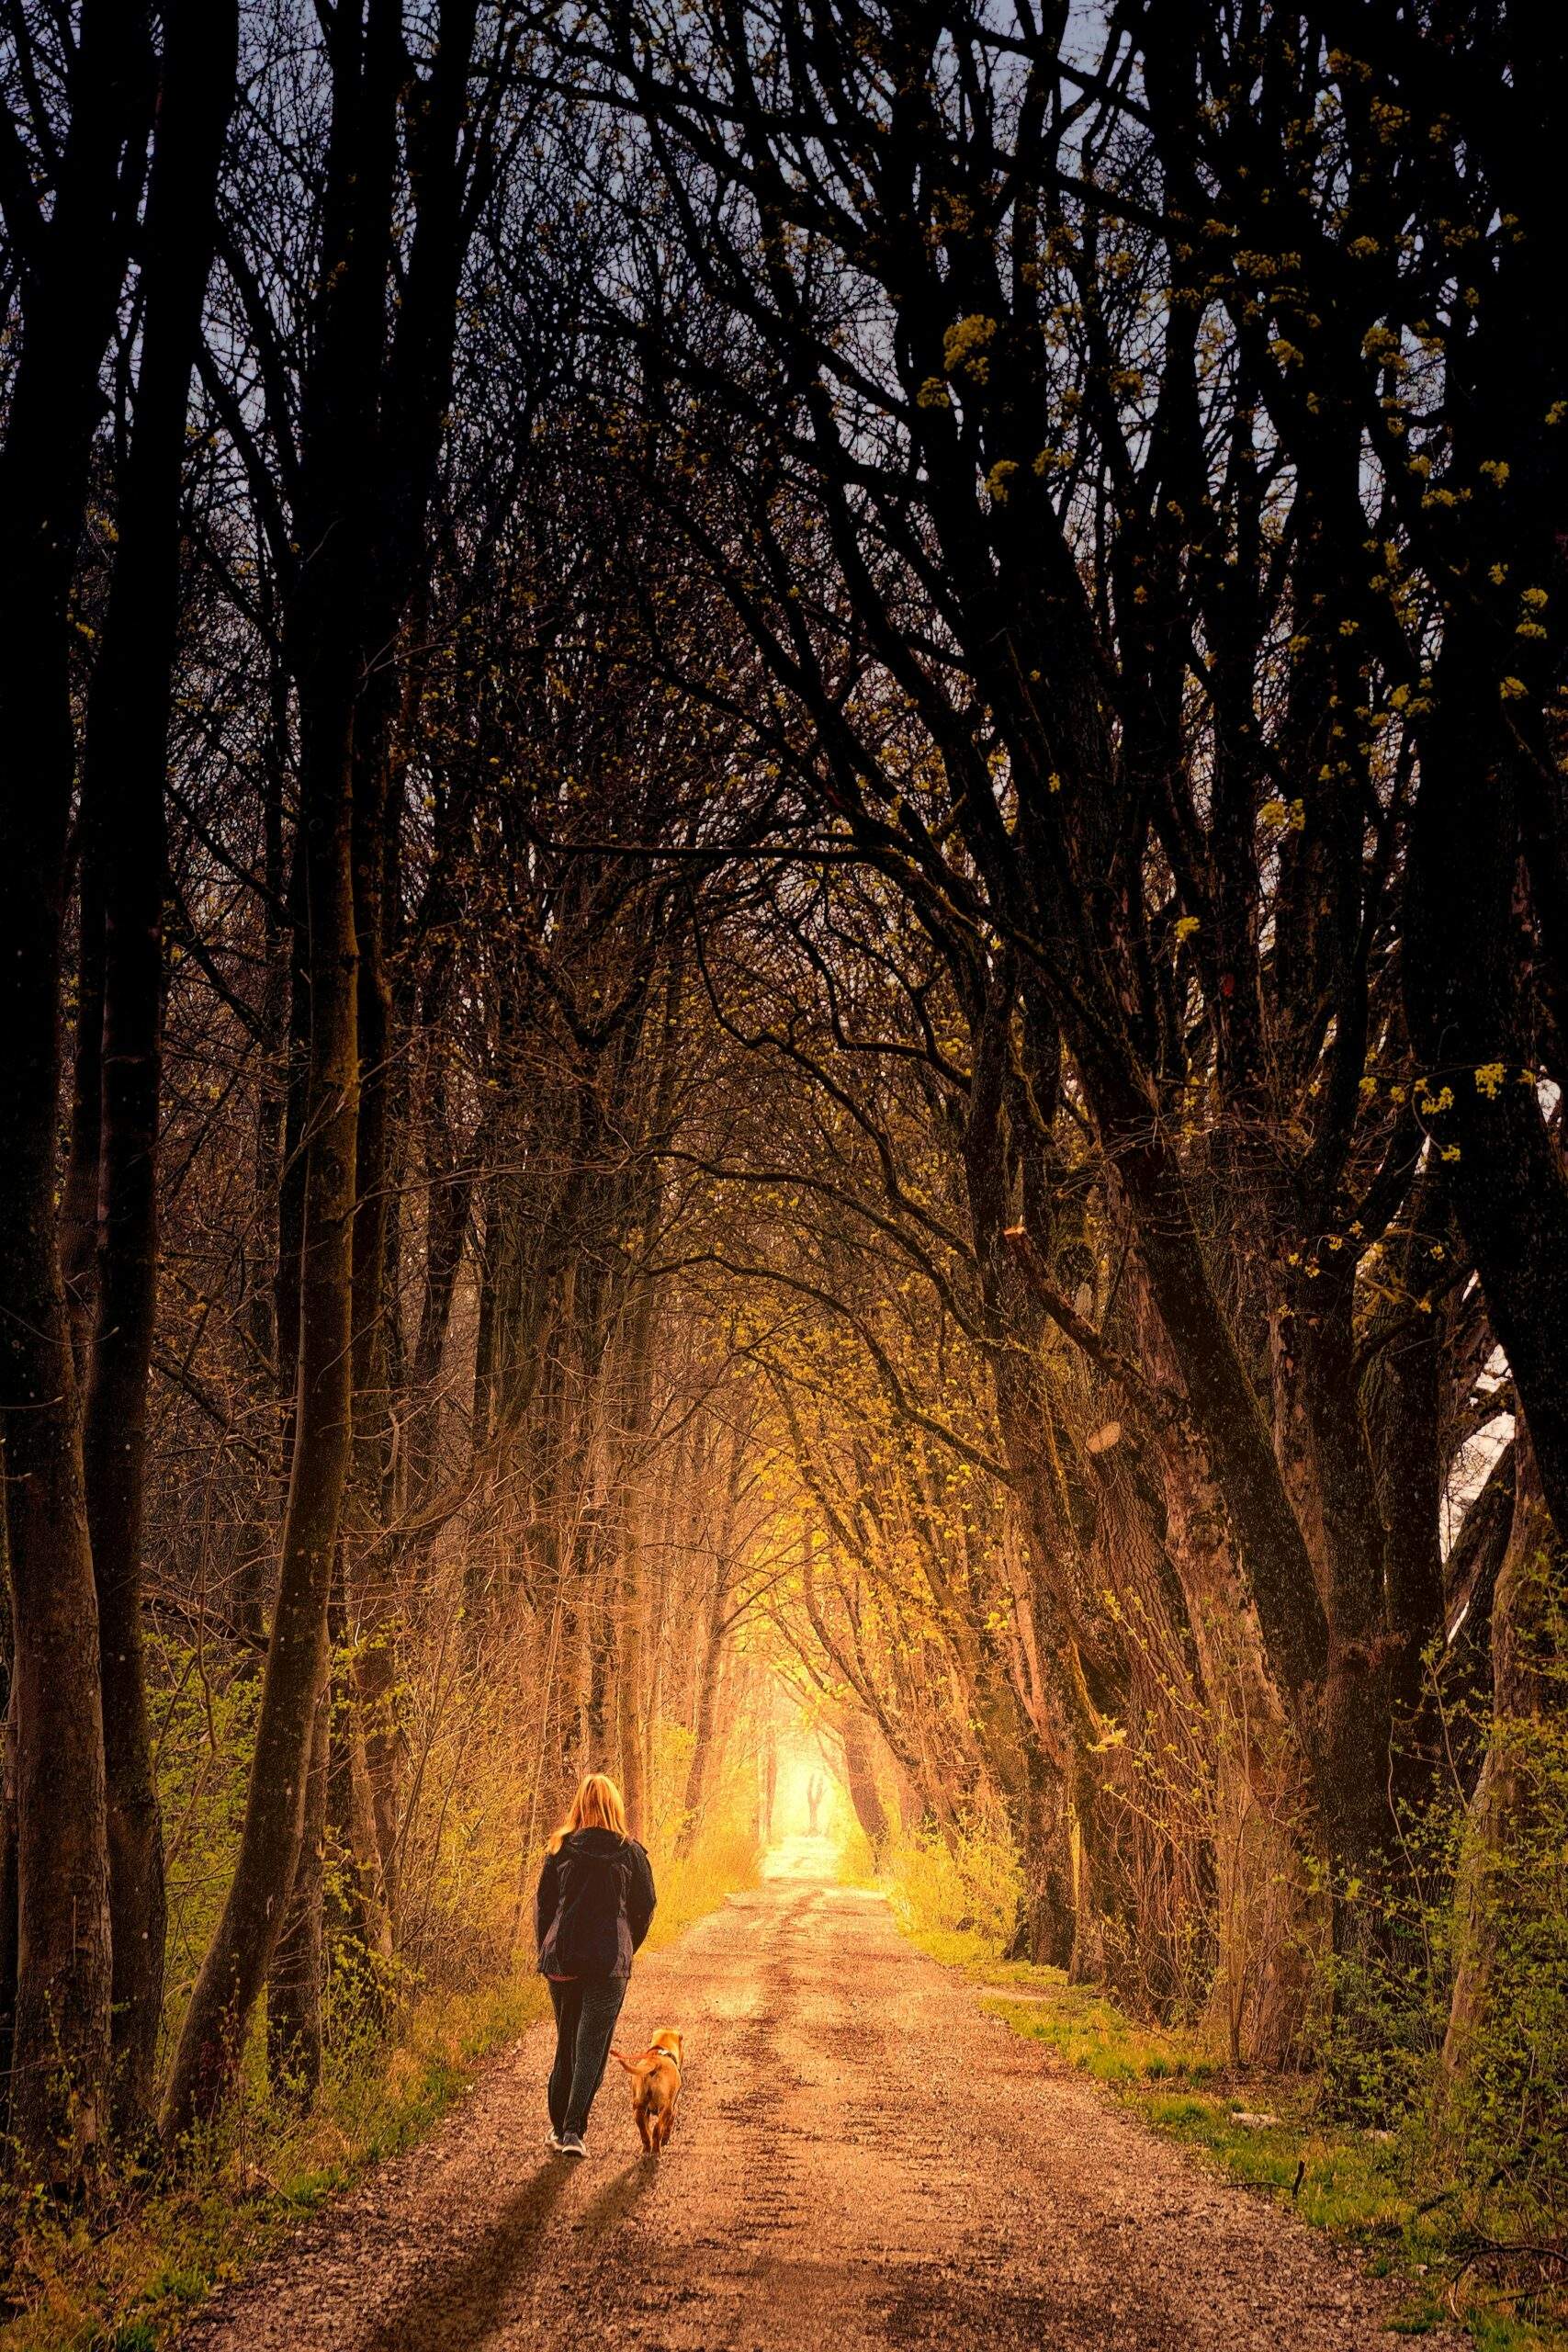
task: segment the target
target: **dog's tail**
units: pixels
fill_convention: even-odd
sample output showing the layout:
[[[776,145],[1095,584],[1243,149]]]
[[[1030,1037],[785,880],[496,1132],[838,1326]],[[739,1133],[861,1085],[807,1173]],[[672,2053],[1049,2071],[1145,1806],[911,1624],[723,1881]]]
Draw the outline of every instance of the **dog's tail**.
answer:
[[[610,2053],[628,2073],[637,2071],[636,2061],[627,2058],[618,2048],[612,2046]]]

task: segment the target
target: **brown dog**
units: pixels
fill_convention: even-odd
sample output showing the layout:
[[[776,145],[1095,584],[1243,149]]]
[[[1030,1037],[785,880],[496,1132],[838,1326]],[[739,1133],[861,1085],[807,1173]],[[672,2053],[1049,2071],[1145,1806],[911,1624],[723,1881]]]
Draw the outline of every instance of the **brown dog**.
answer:
[[[671,2136],[681,2086],[683,2036],[671,2029],[655,2033],[648,2049],[632,2058],[613,2047],[611,2053],[630,2075],[633,2111],[645,2152],[660,2153]]]

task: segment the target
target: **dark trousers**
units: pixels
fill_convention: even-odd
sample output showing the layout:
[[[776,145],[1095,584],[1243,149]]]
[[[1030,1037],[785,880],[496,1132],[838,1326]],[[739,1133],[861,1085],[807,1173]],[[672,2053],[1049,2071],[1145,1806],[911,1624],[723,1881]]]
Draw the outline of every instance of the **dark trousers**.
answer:
[[[615,2027],[626,1992],[626,1978],[549,1981],[548,1988],[557,2024],[557,2048],[547,2092],[550,2122],[558,2135],[584,2133],[589,2113],[604,2075]]]

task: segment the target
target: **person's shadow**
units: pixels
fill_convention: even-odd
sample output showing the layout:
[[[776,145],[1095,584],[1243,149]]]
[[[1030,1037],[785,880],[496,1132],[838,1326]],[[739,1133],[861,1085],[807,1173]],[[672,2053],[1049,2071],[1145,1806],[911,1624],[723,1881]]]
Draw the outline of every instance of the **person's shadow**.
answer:
[[[473,2245],[458,2256],[419,2279],[395,2309],[387,2314],[365,2340],[364,2352],[477,2352],[498,2322],[511,2285],[540,2257],[546,2227],[576,2168],[571,2161],[550,2160],[510,2199]],[[658,2159],[639,2154],[621,2169],[577,2219],[576,2233],[589,2239],[598,2238],[624,2219],[657,2177]]]

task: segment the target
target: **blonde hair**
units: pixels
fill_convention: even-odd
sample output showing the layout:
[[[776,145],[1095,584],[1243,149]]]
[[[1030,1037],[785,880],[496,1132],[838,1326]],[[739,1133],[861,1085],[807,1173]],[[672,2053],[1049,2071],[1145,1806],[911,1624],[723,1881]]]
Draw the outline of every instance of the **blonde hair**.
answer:
[[[602,1828],[626,1838],[628,1833],[624,1801],[617,1784],[606,1774],[593,1771],[581,1780],[566,1817],[548,1841],[548,1851],[558,1852],[565,1838],[580,1828]]]

